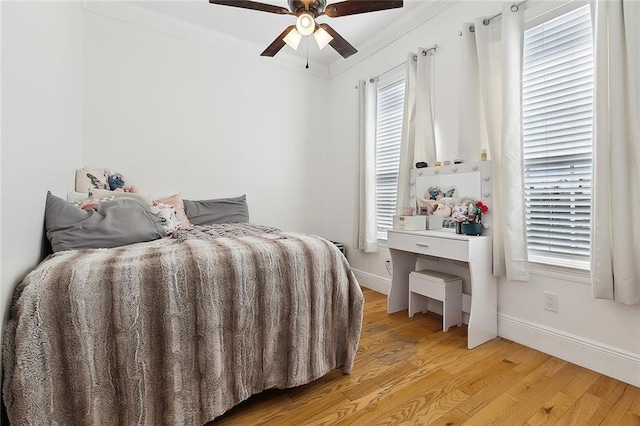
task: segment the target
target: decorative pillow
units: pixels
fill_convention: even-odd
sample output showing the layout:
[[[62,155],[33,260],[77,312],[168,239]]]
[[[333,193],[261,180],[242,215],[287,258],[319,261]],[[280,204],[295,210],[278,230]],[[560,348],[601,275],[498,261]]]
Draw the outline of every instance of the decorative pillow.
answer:
[[[69,191],[67,194],[67,201],[73,204],[82,202],[87,200],[90,198],[88,192],[81,192]]]
[[[162,203],[171,205],[175,208],[175,212],[178,219],[182,224],[182,229],[190,228],[192,225],[185,211],[185,207],[182,199],[179,193],[174,195],[156,200]]]
[[[445,217],[447,217],[451,216],[452,210],[450,206],[445,203],[438,202],[436,210],[433,213],[433,215]]]
[[[451,197],[455,197],[457,192],[455,187],[440,188],[436,186],[432,186],[428,188],[428,192],[425,195],[425,199],[438,200],[444,197],[447,198]]]
[[[80,209],[48,192],[45,210],[45,231],[54,252],[69,250],[91,248],[110,248],[130,244],[154,240],[162,237],[164,232],[159,218],[151,213],[149,206],[137,200],[129,199],[123,199],[102,203],[87,211]]]
[[[184,205],[186,214],[193,225],[206,225],[228,223],[249,222],[249,216],[248,207],[246,201],[246,194],[238,197],[195,201],[191,200],[184,200]]]
[[[91,208],[95,207],[101,203],[105,202],[112,201],[116,198],[114,197],[105,197],[107,198],[97,199],[89,199],[81,202],[77,204],[75,203],[71,203],[83,210],[87,210]]]
[[[85,168],[76,170],[76,177],[75,190],[78,192],[88,192],[92,189],[109,189],[108,180],[107,182],[108,174],[107,176],[108,171],[104,169]]]
[[[158,201],[152,201],[150,209],[152,213],[157,215],[160,219],[161,223],[166,235],[170,235],[177,230],[182,228],[182,222],[177,218],[174,206],[170,204],[166,204]]]
[[[148,205],[151,205],[152,199],[149,197],[139,193],[122,192],[118,191],[113,191],[102,189],[92,189],[91,194],[92,198],[98,199],[108,197],[113,197],[117,199],[126,198],[139,200]]]
[[[437,208],[437,201],[433,200],[429,200],[418,197],[416,198],[418,210],[419,215],[432,215]]]

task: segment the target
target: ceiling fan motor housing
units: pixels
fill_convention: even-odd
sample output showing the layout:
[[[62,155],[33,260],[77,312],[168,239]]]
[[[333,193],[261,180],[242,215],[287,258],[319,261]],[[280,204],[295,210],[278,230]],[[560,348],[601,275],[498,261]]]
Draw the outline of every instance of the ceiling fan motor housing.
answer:
[[[323,12],[324,12],[326,4],[326,0],[288,0],[289,8],[293,14],[298,15],[306,11],[308,6],[308,12],[314,16],[314,18]]]

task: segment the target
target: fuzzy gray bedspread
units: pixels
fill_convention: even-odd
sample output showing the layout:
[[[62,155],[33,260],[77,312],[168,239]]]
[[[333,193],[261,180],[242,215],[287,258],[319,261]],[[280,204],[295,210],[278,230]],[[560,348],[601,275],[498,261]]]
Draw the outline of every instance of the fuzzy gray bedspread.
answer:
[[[348,374],[352,367],[361,331],[363,296],[348,263],[336,247],[322,238],[278,231],[270,234],[181,241],[166,239],[118,248],[60,252],[45,260],[16,288],[11,318],[4,334],[4,397],[11,424],[124,425],[199,425],[211,420],[252,395],[268,388],[286,388],[305,384],[338,367]]]

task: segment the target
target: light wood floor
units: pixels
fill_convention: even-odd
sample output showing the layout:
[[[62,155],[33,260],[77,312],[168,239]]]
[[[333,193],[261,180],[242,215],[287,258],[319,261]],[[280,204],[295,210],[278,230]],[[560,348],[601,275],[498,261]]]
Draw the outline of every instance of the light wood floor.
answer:
[[[209,425],[241,425],[262,424],[285,425],[317,425],[350,424],[371,426],[396,424],[473,425],[534,425],[549,424],[572,425],[640,425],[640,389],[504,339],[497,338],[472,350],[466,350],[466,327],[454,328],[445,334],[441,330],[441,317],[433,314],[420,314],[408,319],[406,311],[390,315],[386,315],[386,296],[366,289],[363,331],[352,375],[345,375],[336,370],[314,382],[294,389],[266,391],[239,405]]]

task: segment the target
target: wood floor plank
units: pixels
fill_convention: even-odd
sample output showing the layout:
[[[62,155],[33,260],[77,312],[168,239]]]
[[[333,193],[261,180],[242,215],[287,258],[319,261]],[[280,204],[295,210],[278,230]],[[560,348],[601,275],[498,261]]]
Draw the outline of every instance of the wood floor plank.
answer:
[[[593,414],[586,424],[590,426],[601,425],[615,425],[619,423],[631,407],[636,398],[634,389],[639,389],[624,383],[618,382],[616,387],[604,401],[600,408]]]
[[[363,410],[348,417],[343,421],[337,424],[345,425],[348,424],[378,424],[374,420],[378,419],[382,413],[387,417],[389,412],[393,412],[398,407],[422,395],[428,395],[429,398],[434,398],[450,384],[454,381],[454,377],[444,370],[438,370],[428,375],[420,378],[408,376],[394,382],[388,394],[369,405]]]
[[[347,376],[337,369],[309,384],[291,389],[266,391],[254,396],[214,421],[209,425],[357,425],[372,426],[397,424],[408,425],[494,425],[504,426],[557,424],[586,425],[637,425],[640,418],[640,389],[504,339],[496,338],[471,350],[467,349],[467,327],[453,328],[446,333],[442,332],[442,317],[429,312],[408,318],[406,310],[389,316],[386,312],[386,296],[365,289],[365,323],[352,373]]]
[[[461,425],[466,422],[469,418],[469,416],[457,409],[453,409],[446,414],[435,421],[429,424],[428,426],[456,426]]]
[[[630,412],[626,412],[619,424],[619,426],[640,426],[640,416],[635,414],[635,413]]]
[[[416,414],[411,416],[408,420],[410,423],[417,424],[431,424],[437,421],[466,400],[469,396],[457,388],[442,397],[431,402],[425,400],[425,406],[417,406],[414,411]]]
[[[640,411],[640,388],[635,386],[629,385],[629,389],[630,393],[635,394],[636,398],[632,404],[631,410],[637,414],[640,414],[636,411]]]
[[[485,426],[493,424],[504,413],[508,411],[519,402],[519,400],[507,393],[502,393],[475,413],[474,415],[469,417],[469,419],[465,424],[465,426]]]
[[[494,381],[488,384],[482,389],[471,396],[461,404],[458,408],[462,411],[471,416],[472,416],[489,404],[496,398],[503,393],[505,389],[522,379],[522,374],[517,372],[512,369],[508,369],[503,375],[496,377]]]
[[[579,398],[576,402],[571,405],[567,411],[559,420],[556,424],[560,426],[583,425],[587,423],[602,404],[602,400],[592,394],[586,393]]]
[[[568,412],[575,401],[574,398],[562,392],[558,392],[548,401],[544,403],[543,407],[536,412],[527,422],[527,425],[531,426],[546,425],[554,425]]]
[[[522,399],[507,413],[498,419],[500,423],[507,425],[518,425],[525,424],[527,420],[533,416],[537,410],[541,409],[546,401],[547,401],[562,387],[569,383],[579,370],[579,367],[572,364],[567,364],[553,376],[549,377],[532,388],[532,392],[528,394],[526,398]],[[514,396],[510,390],[508,393]]]
[[[585,369],[581,369],[578,374],[574,377],[572,381],[562,389],[562,392],[577,399],[583,395],[591,386],[595,384],[597,380],[601,375],[590,370]]]
[[[330,409],[325,410],[318,413],[314,416],[309,418],[305,424],[308,425],[335,425],[341,423],[345,423],[345,419],[355,415],[355,414],[364,410],[369,406],[391,392],[392,382],[388,384],[372,389],[370,393],[360,398],[353,401],[346,399],[344,403],[338,404]]]
[[[451,382],[453,378],[450,379],[425,389],[421,392],[414,393],[403,397],[404,402],[400,402],[391,409],[387,411],[378,411],[368,416],[359,418],[358,422],[366,421],[367,423],[376,425],[383,424],[402,424],[406,423],[417,424],[427,424],[438,419],[456,407],[469,396],[456,389],[447,393],[444,390],[447,386],[446,382]]]
[[[565,368],[568,364],[568,362],[552,357],[532,371],[519,382],[507,390],[511,395],[519,399],[523,399],[534,392],[541,387],[543,383],[563,368]]]
[[[410,374],[415,371],[412,365],[405,362],[399,364],[395,367],[377,376],[351,387],[343,392],[346,398],[353,401],[366,395],[374,388],[377,386],[383,386],[388,383],[398,382]]]
[[[588,390],[588,392],[596,396],[601,398],[602,400],[606,400],[620,382],[612,378],[602,375],[600,375],[598,379]]]

